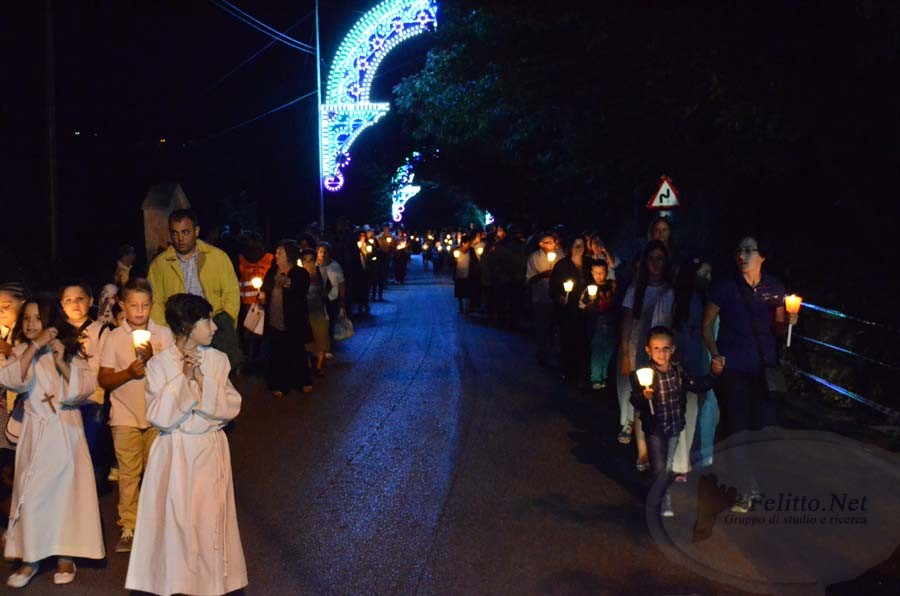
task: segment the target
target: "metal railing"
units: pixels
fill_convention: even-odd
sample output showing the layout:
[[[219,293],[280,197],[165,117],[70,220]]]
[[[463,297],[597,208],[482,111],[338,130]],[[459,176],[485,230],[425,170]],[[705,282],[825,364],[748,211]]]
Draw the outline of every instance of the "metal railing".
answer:
[[[853,400],[874,410],[893,418],[900,420],[900,412],[863,396],[858,393],[811,372],[804,370],[793,364],[787,363],[788,368],[805,378],[833,392]],[[809,344],[858,359],[869,364],[900,373],[900,366],[861,354],[853,350],[799,334],[793,332],[793,337]],[[871,321],[843,313],[839,311],[804,302],[801,308],[808,308],[832,317],[849,321],[873,328],[879,329],[900,335],[900,330],[885,324]]]

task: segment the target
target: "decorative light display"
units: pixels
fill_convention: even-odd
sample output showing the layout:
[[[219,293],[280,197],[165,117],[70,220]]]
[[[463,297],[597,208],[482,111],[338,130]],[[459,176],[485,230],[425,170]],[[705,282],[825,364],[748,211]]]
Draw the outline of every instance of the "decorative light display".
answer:
[[[484,222],[484,226],[488,226],[494,223],[495,219],[493,215],[489,211],[485,211]]]
[[[420,152],[413,152],[411,157],[406,158],[406,163],[399,167],[396,172],[392,181],[392,219],[396,222],[400,222],[407,202],[420,192],[421,187],[413,184],[415,175],[413,171],[414,166],[421,158]]]
[[[325,189],[335,193],[343,187],[344,179],[341,170],[350,163],[350,146],[364,130],[375,123],[389,111],[389,103],[374,103],[369,100],[372,81],[380,63],[394,47],[409,38],[434,28],[437,23],[437,0],[385,0],[366,13],[353,27],[341,43],[329,72],[325,103],[320,106],[321,130],[322,136],[320,146]]]

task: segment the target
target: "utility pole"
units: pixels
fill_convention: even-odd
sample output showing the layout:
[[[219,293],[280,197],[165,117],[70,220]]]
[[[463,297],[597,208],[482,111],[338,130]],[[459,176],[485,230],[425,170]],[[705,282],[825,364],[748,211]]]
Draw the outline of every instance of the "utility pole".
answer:
[[[45,32],[47,117],[48,169],[48,195],[50,242],[50,257],[51,269],[56,273],[60,273],[59,254],[59,237],[57,183],[56,142],[56,115],[55,82],[54,39],[52,0],[45,0]]]
[[[322,155],[322,104],[321,81],[321,64],[320,41],[319,18],[319,2],[316,0],[315,5],[316,50],[317,101],[316,114],[318,137],[318,167],[319,217],[320,234],[324,235],[325,231],[324,185],[324,177]]]

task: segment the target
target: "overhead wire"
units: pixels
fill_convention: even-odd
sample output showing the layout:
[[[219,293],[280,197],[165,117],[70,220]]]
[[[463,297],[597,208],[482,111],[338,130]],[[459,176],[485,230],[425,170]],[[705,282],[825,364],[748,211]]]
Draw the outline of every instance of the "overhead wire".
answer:
[[[315,55],[315,51],[312,47],[286,35],[283,33],[269,26],[236,7],[225,0],[208,0],[214,5],[235,18],[262,33],[287,46],[302,52]]]
[[[278,40],[273,40],[243,61],[209,87],[208,91],[212,91],[238,71],[251,62],[278,42]],[[315,11],[311,11],[308,13],[285,30],[285,32],[291,31],[312,15]]]
[[[199,144],[219,137],[229,133],[237,129],[250,124],[270,115],[287,108],[303,100],[316,94],[316,90],[312,91],[287,102],[279,106],[240,123],[236,124],[204,138],[188,141],[188,144]]]

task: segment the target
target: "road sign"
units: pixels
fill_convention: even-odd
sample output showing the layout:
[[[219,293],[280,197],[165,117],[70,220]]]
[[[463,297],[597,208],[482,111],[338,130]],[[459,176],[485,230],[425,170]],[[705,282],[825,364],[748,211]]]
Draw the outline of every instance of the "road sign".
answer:
[[[670,210],[680,206],[677,190],[671,180],[667,176],[663,175],[659,186],[646,206],[650,210]]]

